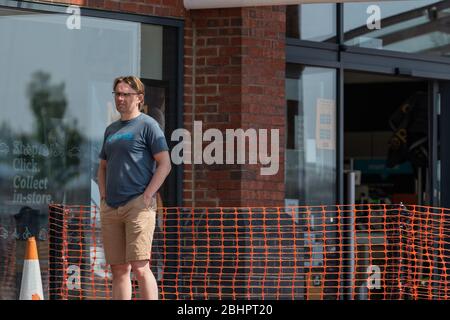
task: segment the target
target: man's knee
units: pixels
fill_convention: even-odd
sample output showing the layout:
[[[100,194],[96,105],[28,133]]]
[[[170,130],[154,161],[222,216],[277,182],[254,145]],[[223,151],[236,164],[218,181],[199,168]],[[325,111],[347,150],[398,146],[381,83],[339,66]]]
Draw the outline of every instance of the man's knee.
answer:
[[[131,263],[133,274],[138,278],[143,278],[151,274],[151,270],[148,261],[137,261]]]
[[[130,274],[131,268],[130,264],[119,264],[117,265],[111,265],[111,269],[114,277],[121,277],[126,276]]]

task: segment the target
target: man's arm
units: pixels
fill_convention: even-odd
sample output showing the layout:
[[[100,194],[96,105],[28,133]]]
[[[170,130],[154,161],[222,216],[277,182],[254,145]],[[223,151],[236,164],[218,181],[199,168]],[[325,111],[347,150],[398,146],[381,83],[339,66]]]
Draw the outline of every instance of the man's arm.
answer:
[[[99,191],[101,199],[104,199],[106,196],[106,171],[107,161],[102,159],[100,159],[100,162],[97,174],[98,183]]]
[[[149,184],[144,192],[144,200],[148,207],[151,203],[151,198],[154,196],[161,186],[171,170],[171,164],[170,157],[168,151],[163,151],[153,155],[156,162],[156,170]]]

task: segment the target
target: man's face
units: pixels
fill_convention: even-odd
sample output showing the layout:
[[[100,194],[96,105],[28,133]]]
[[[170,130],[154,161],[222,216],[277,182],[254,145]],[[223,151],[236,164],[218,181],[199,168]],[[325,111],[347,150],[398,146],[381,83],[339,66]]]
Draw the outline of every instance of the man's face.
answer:
[[[143,94],[137,94],[135,90],[133,90],[127,83],[121,82],[116,85],[115,92],[115,103],[117,111],[121,114],[130,114],[136,111],[139,111],[139,105],[143,98]]]

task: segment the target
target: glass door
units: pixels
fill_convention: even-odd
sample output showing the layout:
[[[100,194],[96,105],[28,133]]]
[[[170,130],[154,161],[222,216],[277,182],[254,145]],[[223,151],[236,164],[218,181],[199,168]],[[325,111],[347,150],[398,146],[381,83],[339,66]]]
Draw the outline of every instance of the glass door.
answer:
[[[286,183],[286,199],[287,205],[326,205],[335,204],[336,198],[336,70],[329,68],[313,67],[295,64],[288,64],[286,75],[287,122],[285,179]]]
[[[409,204],[432,205],[436,203],[437,191],[436,183],[437,145],[437,134],[436,115],[439,98],[437,84],[433,81],[420,78],[395,76],[361,72],[345,71],[344,77],[344,169],[356,171],[356,182],[355,191],[356,203],[367,204]]]

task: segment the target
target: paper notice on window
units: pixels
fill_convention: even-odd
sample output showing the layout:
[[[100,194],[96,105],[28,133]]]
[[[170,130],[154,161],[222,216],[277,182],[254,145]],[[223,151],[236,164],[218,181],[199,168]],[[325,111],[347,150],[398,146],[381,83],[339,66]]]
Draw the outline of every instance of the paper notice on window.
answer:
[[[318,98],[316,105],[317,112],[316,125],[316,143],[317,149],[335,150],[335,135],[336,131],[335,126],[336,122],[335,115],[335,101],[333,100]]]

